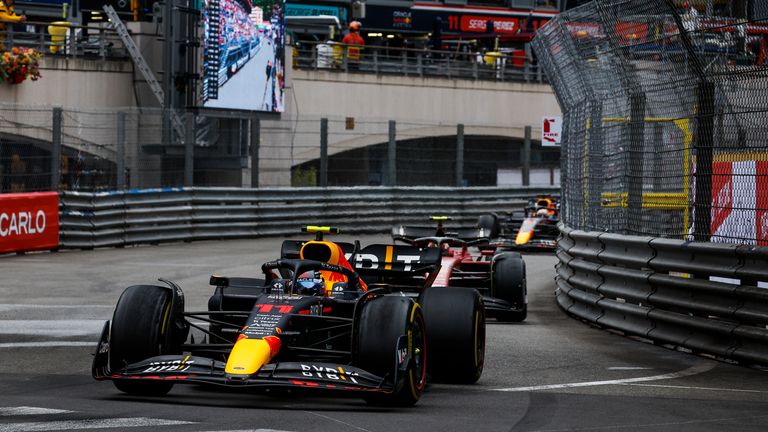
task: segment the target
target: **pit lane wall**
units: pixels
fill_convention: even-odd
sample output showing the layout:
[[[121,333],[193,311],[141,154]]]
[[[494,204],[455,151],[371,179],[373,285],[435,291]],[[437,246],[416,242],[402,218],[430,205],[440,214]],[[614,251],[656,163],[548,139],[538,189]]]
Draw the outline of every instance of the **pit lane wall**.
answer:
[[[305,225],[328,225],[338,227],[345,233],[387,233],[396,224],[411,224],[430,225],[429,215],[452,216],[452,224],[473,226],[482,213],[521,210],[530,197],[540,194],[557,194],[558,188],[514,188],[478,187],[458,188],[436,187],[330,187],[326,188],[268,188],[252,189],[230,188],[183,188],[136,190],[102,193],[61,192],[60,197],[60,225],[59,248],[77,248],[84,249],[164,242],[297,235]]]

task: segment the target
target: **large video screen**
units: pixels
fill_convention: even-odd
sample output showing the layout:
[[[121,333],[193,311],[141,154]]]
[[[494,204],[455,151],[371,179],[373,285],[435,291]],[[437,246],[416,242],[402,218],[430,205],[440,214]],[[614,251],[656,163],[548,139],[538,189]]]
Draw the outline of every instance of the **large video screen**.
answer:
[[[202,90],[201,99],[203,108],[218,108],[275,112],[284,112],[285,44],[284,0],[203,0],[203,24],[204,28]]]

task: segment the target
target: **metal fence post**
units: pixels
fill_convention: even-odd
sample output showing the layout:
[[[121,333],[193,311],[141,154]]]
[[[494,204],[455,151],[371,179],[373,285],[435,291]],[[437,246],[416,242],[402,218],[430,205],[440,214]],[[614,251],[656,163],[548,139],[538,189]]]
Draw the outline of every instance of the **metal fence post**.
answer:
[[[194,186],[194,146],[196,138],[195,133],[195,114],[190,112],[191,113],[187,113],[185,129],[185,143],[184,160],[184,185],[188,187]]]
[[[116,113],[116,130],[117,134],[116,151],[116,167],[117,171],[116,176],[116,188],[119,190],[125,189],[125,135],[126,113],[121,111]]]
[[[465,147],[464,142],[464,124],[458,124],[457,127],[456,159],[456,164],[455,175],[456,173],[455,183],[458,188],[464,186],[464,151]]]
[[[52,191],[58,191],[60,183],[61,163],[61,154],[62,144],[61,140],[62,136],[62,114],[63,112],[61,107],[54,107],[52,113],[52,139],[51,162],[51,179],[50,187]]]
[[[644,166],[644,135],[645,115],[646,97],[644,93],[635,93],[630,96],[629,148],[627,174],[627,201],[628,205],[626,229],[629,234],[642,234],[642,201]]]
[[[602,226],[601,217],[601,210],[603,183],[604,179],[603,168],[604,148],[602,123],[603,109],[601,101],[594,99],[591,102],[591,114],[589,122],[588,135],[588,169],[586,174],[588,181],[588,219],[587,226],[591,229],[599,230]]]
[[[524,127],[524,141],[521,155],[522,161],[522,182],[523,186],[530,186],[530,179],[531,157],[531,143],[532,127],[529,125]]]
[[[396,140],[396,122],[393,120],[389,120],[389,128],[388,132],[389,138],[387,150],[388,150],[388,171],[387,186],[396,186],[397,182],[397,176],[396,178],[397,170],[396,161],[397,157]]]
[[[260,142],[260,120],[257,116],[253,116],[250,121],[250,137],[251,143],[250,147],[251,159],[251,188],[259,188],[259,166],[260,158],[259,160]]]
[[[319,185],[321,187],[328,187],[328,118],[321,118],[320,145],[320,162]]]
[[[695,202],[694,237],[696,241],[710,241],[712,198],[712,174],[713,152],[714,114],[714,100],[715,86],[712,82],[703,81],[698,84],[697,99],[697,104],[699,108],[697,116],[697,137],[695,146],[696,154],[695,179]]]

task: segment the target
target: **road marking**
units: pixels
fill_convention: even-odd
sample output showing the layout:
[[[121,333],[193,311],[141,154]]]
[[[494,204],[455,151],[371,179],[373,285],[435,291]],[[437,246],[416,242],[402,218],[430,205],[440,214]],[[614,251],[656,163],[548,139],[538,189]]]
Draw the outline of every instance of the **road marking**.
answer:
[[[65,410],[44,408],[38,407],[21,406],[17,407],[0,407],[0,416],[13,416],[36,415],[58,414],[63,413],[70,413],[73,411]]]
[[[244,430],[225,430],[207,431],[204,432],[293,432],[291,431],[282,430],[268,429],[246,429]]]
[[[103,328],[105,319],[84,319],[82,320],[0,320],[0,333],[5,335],[14,334],[44,336],[76,336],[99,335]]]
[[[0,311],[11,311],[21,309],[33,309],[37,310],[42,309],[75,309],[80,310],[92,308],[100,308],[111,309],[115,306],[103,305],[64,305],[32,304],[0,304]]]
[[[81,347],[85,346],[96,347],[97,342],[93,341],[89,342],[77,341],[41,341],[37,342],[20,342],[0,343],[0,349],[5,348],[38,348],[61,347]]]
[[[600,381],[569,383],[521,387],[493,389],[489,389],[489,391],[513,392],[533,391],[572,388],[625,384],[641,382],[675,379],[698,374],[711,370],[718,364],[713,361],[708,361],[680,371],[666,374],[652,376],[631,378]]]
[[[637,370],[649,370],[653,368],[645,367],[608,367],[607,370],[616,370],[620,371]]]
[[[194,424],[194,422],[138,417],[134,418],[91,419],[66,421],[32,422],[20,423],[0,424],[0,432],[23,432],[69,430],[113,428],[144,427],[150,427]]]
[[[661,384],[636,384],[630,383],[625,385],[633,386],[650,387],[669,388],[673,389],[696,390],[702,390],[724,392],[733,392],[756,393],[768,393],[768,391],[760,390],[738,389],[718,388],[691,386],[659,385]]]
[[[309,411],[303,411],[305,412],[312,415],[328,420],[339,423],[346,426],[365,432],[371,432],[370,430],[359,427],[354,425],[335,418],[317,413]]]

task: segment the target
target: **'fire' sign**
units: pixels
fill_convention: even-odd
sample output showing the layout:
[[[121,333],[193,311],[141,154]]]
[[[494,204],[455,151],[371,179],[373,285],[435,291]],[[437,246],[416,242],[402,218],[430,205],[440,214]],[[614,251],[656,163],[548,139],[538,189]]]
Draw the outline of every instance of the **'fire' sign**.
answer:
[[[561,144],[562,132],[562,118],[559,116],[546,116],[542,118],[542,146],[556,146]]]

